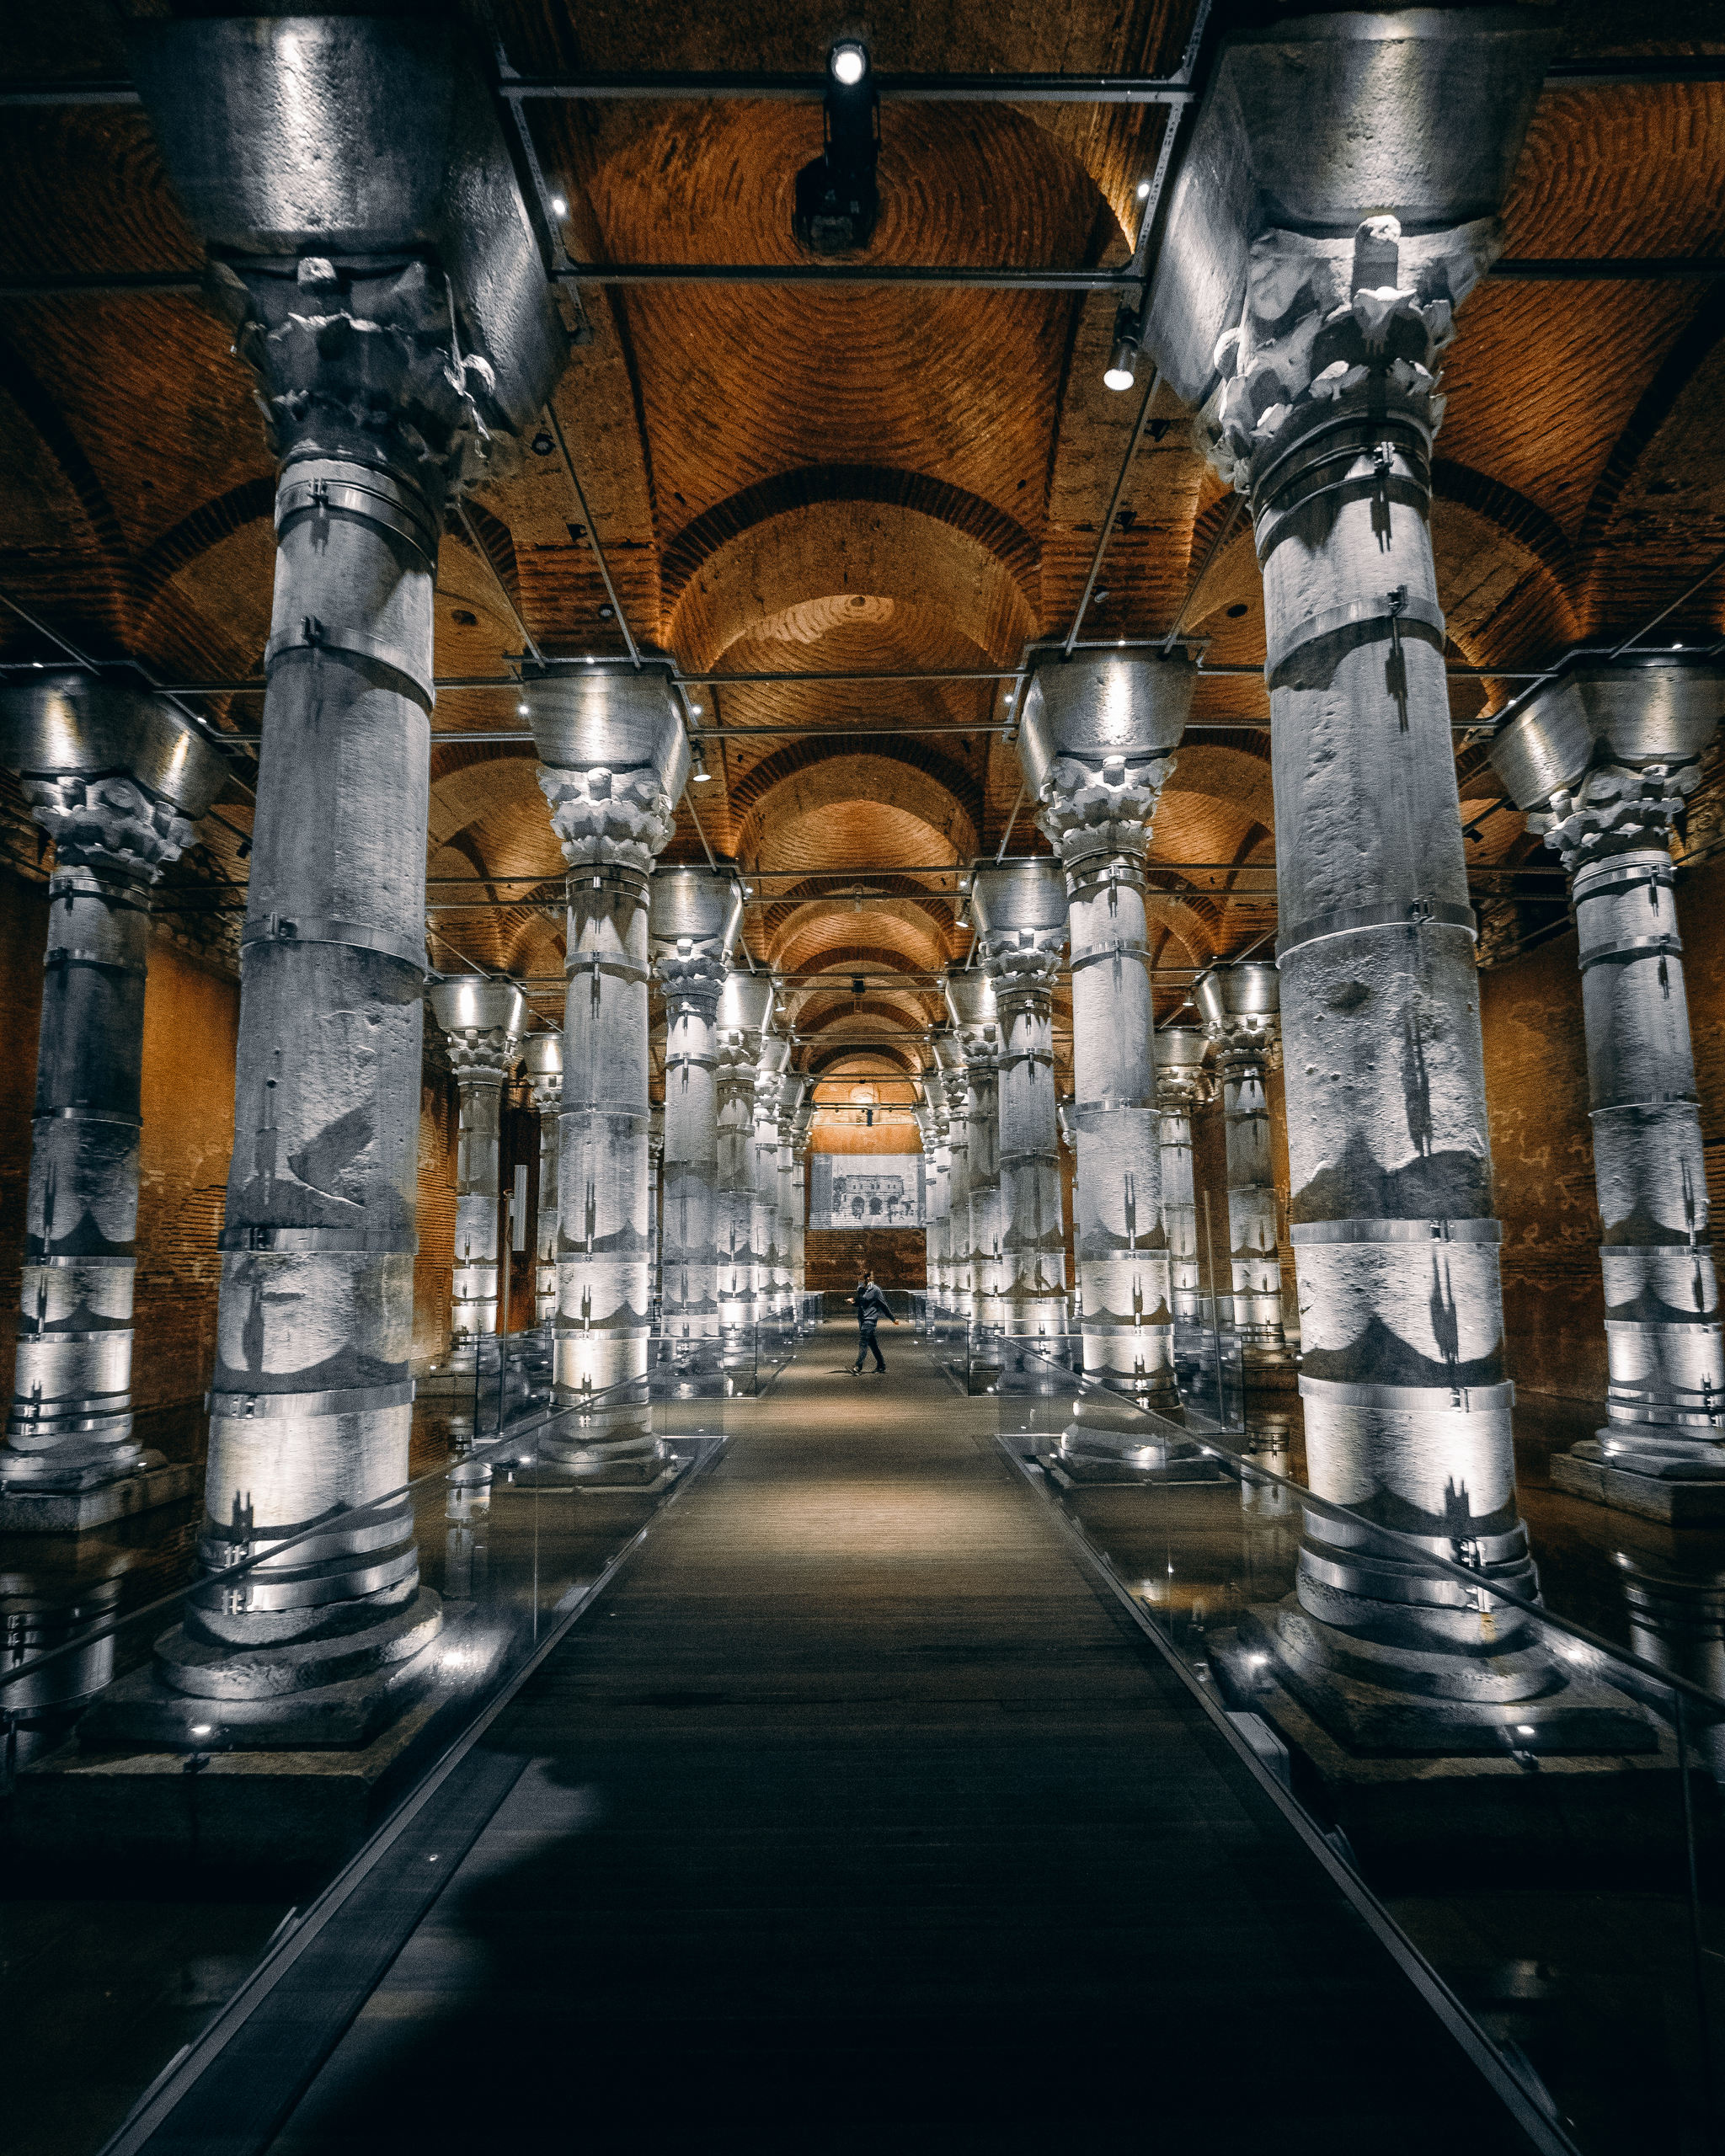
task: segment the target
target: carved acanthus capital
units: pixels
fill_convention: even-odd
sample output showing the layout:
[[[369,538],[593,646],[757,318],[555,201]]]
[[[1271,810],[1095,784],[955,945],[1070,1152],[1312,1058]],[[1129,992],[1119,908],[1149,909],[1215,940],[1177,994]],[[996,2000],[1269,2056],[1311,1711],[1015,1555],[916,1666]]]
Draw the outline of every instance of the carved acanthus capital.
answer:
[[[1098,855],[1115,856],[1141,863],[1149,848],[1151,821],[1162,792],[1175,768],[1173,755],[1110,756],[1091,762],[1065,753],[1055,759],[1039,791],[1037,823],[1069,869]]]
[[[1241,1011],[1205,1020],[1204,1032],[1216,1046],[1219,1061],[1226,1075],[1237,1075],[1255,1066],[1270,1070],[1280,1068],[1281,1048],[1279,1013],[1273,1011]]]
[[[441,271],[419,259],[370,271],[307,255],[293,277],[212,261],[206,285],[233,328],[236,352],[254,376],[270,446],[280,460],[296,454],[350,455],[367,450],[383,462],[408,467],[432,500],[440,503],[467,487],[498,477],[513,462],[513,445],[486,424],[480,400],[495,412],[494,371],[483,357],[461,352],[455,338],[450,291]]]
[[[1165,1066],[1158,1065],[1156,1075],[1158,1107],[1169,1112],[1188,1112],[1211,1099],[1215,1085],[1210,1073],[1205,1067],[1183,1065]]]
[[[1499,249],[1497,221],[1488,219],[1405,241],[1395,217],[1380,215],[1361,223],[1351,244],[1271,228],[1252,243],[1243,320],[1219,339],[1214,360],[1221,382],[1198,417],[1198,445],[1222,477],[1242,489],[1249,485],[1252,464],[1300,408],[1316,403],[1358,409],[1363,418],[1397,411],[1418,419],[1429,435],[1441,424],[1445,400],[1439,392],[1439,360],[1455,334],[1454,312]]]
[[[652,766],[617,771],[607,767],[576,771],[540,766],[536,776],[552,809],[551,819],[566,861],[574,868],[616,863],[648,873],[675,829],[675,807]]]
[[[684,1010],[702,1016],[710,1026],[716,1019],[719,999],[729,973],[729,961],[722,951],[690,949],[660,954],[654,967],[670,1015]]]
[[[467,1028],[447,1034],[446,1042],[451,1067],[460,1086],[508,1081],[521,1053],[519,1036],[499,1027],[485,1029]]]
[[[1066,937],[1064,926],[1042,931],[1028,929],[1009,930],[983,942],[980,967],[993,985],[996,1004],[1003,1019],[1011,1017],[1015,1005],[1047,1003],[1055,987]]]
[[[529,1074],[529,1089],[532,1105],[542,1118],[556,1113],[561,1108],[563,1102],[563,1079],[561,1070],[542,1074]]]
[[[1592,862],[1626,852],[1668,847],[1672,822],[1701,777],[1699,760],[1632,766],[1607,760],[1592,766],[1573,791],[1561,788],[1551,795],[1548,812],[1528,814],[1527,828],[1558,854],[1570,877]]]
[[[177,859],[193,837],[193,825],[170,805],[158,800],[130,778],[118,774],[89,778],[68,774],[53,777],[28,776],[22,782],[38,823],[53,836],[61,865],[84,864],[97,869],[111,868],[152,882],[163,866]]]
[[[721,1027],[715,1036],[715,1081],[721,1105],[734,1107],[741,1102],[754,1102],[759,1081],[760,1033],[740,1027]]]

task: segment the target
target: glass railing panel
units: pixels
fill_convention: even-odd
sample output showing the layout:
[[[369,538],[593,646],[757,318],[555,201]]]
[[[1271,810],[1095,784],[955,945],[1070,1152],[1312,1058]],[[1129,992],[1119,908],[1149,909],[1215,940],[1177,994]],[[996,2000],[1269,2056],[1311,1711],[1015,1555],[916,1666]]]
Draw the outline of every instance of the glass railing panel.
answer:
[[[185,1621],[188,1607],[233,1593],[267,1560],[292,1559],[286,1542],[198,1580],[200,1497],[77,1539],[14,1536],[0,1540],[0,1585],[8,1624],[0,1692],[10,1886],[6,1922],[32,1973],[8,2005],[8,2041],[36,2070],[18,2078],[8,2100],[8,2137],[80,2156],[99,2148],[144,2089],[241,1983],[291,1907],[303,1907],[443,1755],[447,1747],[634,1541],[657,1510],[723,1446],[723,1400],[684,1416],[644,1381],[600,1396],[580,1412],[549,1408],[530,1339],[518,1335],[482,1356],[482,1374],[501,1383],[505,1428],[485,1428],[484,1395],[441,1396],[415,1408],[409,1483],[383,1502],[411,1505],[420,1584],[437,1598],[439,1630],[382,1706],[375,1729],[342,1749],[270,1745],[269,1732],[218,1700],[177,1703],[175,1737],[131,1735],[159,1642]],[[645,1433],[630,1460],[582,1463],[593,1440],[615,1441],[621,1421]],[[127,1983],[124,2039],[91,2047],[89,2028],[110,2023],[116,1965]]]
[[[1146,1465],[1101,1465],[1067,1440],[1077,1399],[1097,1400],[1105,1389],[1051,1366],[1048,1390],[999,1394],[1000,1441],[1078,1534],[1161,1641],[1455,1995],[1526,2089],[1587,2155],[1632,2146],[1698,2151],[1719,2145],[1717,2069],[1725,2055],[1725,1698],[1717,1692],[1717,1644],[1678,1637],[1674,1616],[1652,1659],[1552,1614],[1486,1570],[1466,1543],[1447,1553],[1316,1500],[1286,1476],[1285,1416],[1221,1433],[1193,1415],[1183,1428],[1107,1396],[1107,1417],[1141,1444]],[[1348,1666],[1320,1672],[1298,1657],[1301,1537],[1359,1568],[1399,1567],[1422,1574],[1455,1633],[1481,1643],[1466,1673],[1471,1696],[1453,1699],[1457,1668],[1430,1672],[1431,1697],[1402,1694],[1406,1713],[1394,1737],[1359,1737],[1378,1700],[1370,1637],[1352,1643]]]

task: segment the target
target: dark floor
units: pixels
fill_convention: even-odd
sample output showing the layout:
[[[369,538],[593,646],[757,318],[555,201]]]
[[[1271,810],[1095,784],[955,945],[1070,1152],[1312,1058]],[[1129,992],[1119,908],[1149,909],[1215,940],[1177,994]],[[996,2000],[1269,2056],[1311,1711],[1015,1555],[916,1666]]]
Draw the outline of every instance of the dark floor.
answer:
[[[993,1444],[994,1404],[958,1399],[905,1331],[887,1336],[888,1378],[843,1374],[853,1337],[835,1327],[808,1343],[771,1400],[730,1408],[728,1455],[657,1527],[628,1571],[492,1728],[466,1776],[319,1963],[277,1994],[248,2049],[205,2080],[152,2148],[214,2148],[269,2099],[265,2085],[319,2019],[367,1992],[403,1911],[418,1916],[442,1860],[451,1874],[272,2146],[299,2153],[489,2143],[521,2132],[633,2148],[1075,2147],[1098,2129],[1201,2128],[1213,2144],[1333,2151],[1523,2147],[1489,2092],[1165,1663],[1077,1562],[1050,1513]]]

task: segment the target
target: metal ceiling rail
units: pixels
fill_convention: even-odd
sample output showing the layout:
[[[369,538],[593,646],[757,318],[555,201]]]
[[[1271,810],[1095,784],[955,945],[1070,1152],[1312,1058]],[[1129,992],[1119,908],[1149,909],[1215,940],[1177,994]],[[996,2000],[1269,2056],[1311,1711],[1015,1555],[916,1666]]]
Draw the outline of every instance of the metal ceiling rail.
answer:
[[[1197,94],[1184,70],[1167,77],[1054,72],[876,73],[871,84],[884,102],[1109,104],[1178,105],[1194,101]],[[497,86],[510,98],[534,101],[821,100],[830,85],[825,71],[635,71],[510,77]],[[1551,91],[1711,83],[1725,79],[1725,55],[1565,57],[1548,67],[1544,87]],[[0,108],[25,109],[70,105],[142,105],[136,88],[121,80],[0,84]]]
[[[1114,270],[1082,267],[990,267],[928,264],[599,264],[572,262],[553,270],[551,282],[611,287],[710,286],[715,287],[830,286],[1012,291],[1086,295],[1104,292],[1137,293],[1144,286],[1144,273],[1133,267]],[[1717,279],[1725,275],[1725,257],[1501,258],[1487,274],[1493,281],[1646,281]],[[202,270],[35,273],[0,278],[0,302],[194,294],[203,289]]]

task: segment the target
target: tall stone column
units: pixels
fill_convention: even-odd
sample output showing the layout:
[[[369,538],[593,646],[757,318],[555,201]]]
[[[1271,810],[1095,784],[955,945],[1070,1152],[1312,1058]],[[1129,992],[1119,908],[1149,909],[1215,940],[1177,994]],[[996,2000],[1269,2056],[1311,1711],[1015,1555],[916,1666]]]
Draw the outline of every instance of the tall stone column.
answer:
[[[731,877],[702,867],[660,868],[653,881],[650,923],[657,973],[666,1006],[665,1160],[662,1239],[662,1337],[680,1371],[705,1375],[718,1367],[719,1338],[715,1225],[718,1155],[715,1035],[719,1001],[741,915],[741,890]]]
[[[1190,707],[1195,672],[1188,661],[1087,654],[1070,659],[1045,656],[1033,669],[1021,732],[1021,751],[1039,805],[1038,821],[1061,860],[1070,909],[1076,1155],[1076,1256],[1081,1279],[1085,1370],[1129,1388],[1140,1406],[1177,1411],[1167,1261],[1162,1216],[1159,1110],[1156,1103],[1145,869],[1151,819]]]
[[[1276,966],[1267,960],[1214,967],[1196,983],[1194,994],[1216,1051],[1225,1114],[1232,1318],[1247,1366],[1286,1364],[1289,1359],[1282,1325],[1281,1286],[1267,1078],[1279,1055],[1279,976]]]
[[[662,1247],[662,1189],[663,1177],[665,1113],[662,1102],[652,1107],[649,1118],[648,1193],[650,1254],[650,1304],[656,1331],[661,1298]]]
[[[1065,1260],[1052,1040],[1052,999],[1067,931],[1065,881],[1055,862],[1032,860],[980,868],[973,875],[972,900],[982,942],[982,968],[992,984],[999,1019],[999,1199],[1006,1329],[1011,1335],[1054,1339],[1065,1330]]]
[[[1265,596],[1276,813],[1282,1016],[1304,1359],[1300,1380],[1311,1488],[1525,1593],[1537,1584],[1516,1505],[1477,985],[1435,575],[1429,531],[1431,439],[1440,412],[1433,372],[1471,269],[1466,248],[1424,238],[1402,279],[1397,221],[1378,215],[1359,225],[1350,250],[1271,230],[1252,244],[1242,327],[1222,342],[1221,456],[1249,492]],[[1360,1539],[1311,1513],[1302,1545],[1297,1597],[1269,1622],[1281,1669],[1321,1716],[1358,1745],[1499,1750],[1511,1710],[1554,1743],[1580,1735],[1547,1649],[1503,1609],[1482,1618],[1467,1588],[1375,1555]]]
[[[794,1315],[794,1298],[800,1287],[800,1251],[802,1225],[798,1183],[797,1120],[805,1087],[803,1074],[787,1069],[780,1079],[777,1122],[776,1195],[775,1217],[777,1230],[773,1285],[775,1299],[781,1317],[788,1319]]]
[[[968,1069],[962,1047],[952,1035],[937,1035],[934,1043],[950,1165],[948,1183],[947,1268],[948,1310],[969,1323],[973,1317],[974,1254],[969,1227],[970,1187]]]
[[[553,386],[567,349],[485,87],[454,24],[431,20],[296,18],[139,21],[129,27],[131,66],[182,206],[214,251],[206,289],[226,314],[280,462],[275,503],[276,571],[242,972],[234,1150],[226,1216],[201,1564],[211,1576],[318,1523],[317,1534],[220,1592],[197,1592],[156,1654],[161,1693],[114,1706],[129,1731],[188,1741],[192,1721],[273,1744],[355,1741],[401,1700],[398,1670],[436,1630],[438,1600],[419,1588],[407,1481],[425,960],[424,901],[435,582],[446,504],[497,470]]]
[[[998,1072],[1001,1033],[992,983],[985,973],[973,969],[948,974],[946,988],[947,1009],[962,1047],[965,1066],[968,1131],[967,1163],[969,1268],[971,1279],[972,1322],[987,1332],[1000,1332],[1005,1321],[998,1219],[1000,1206]]]
[[[531,1036],[525,1045],[524,1059],[532,1098],[540,1119],[540,1167],[535,1240],[535,1323],[547,1328],[554,1324],[558,1299],[558,1171],[560,1119],[563,1094],[562,1039],[560,1033],[542,1033]]]
[[[1725,706],[1725,670],[1666,654],[1574,670],[1545,691],[1497,737],[1491,755],[1500,779],[1567,869],[1578,928],[1610,1374],[1607,1426],[1551,1465],[1559,1486],[1675,1524],[1725,1517],[1725,1374],[1702,1140],[1669,840],[1671,820],[1700,778],[1700,760]]]
[[[927,1101],[916,1105],[912,1116],[918,1129],[924,1193],[925,1293],[930,1310],[941,1309],[943,1300],[942,1282],[947,1225],[941,1214],[941,1179],[936,1165],[941,1147],[939,1118],[935,1107]]]
[[[774,991],[770,975],[732,966],[719,1002],[716,1039],[717,1179],[715,1201],[717,1291],[722,1331],[742,1336],[764,1314],[770,1257],[757,1247],[757,1236],[766,1232],[758,1182],[757,1086],[761,1077],[763,1036],[772,1015]]]
[[[777,1162],[779,1101],[792,1051],[789,1040],[771,1035],[762,1041],[755,1105],[753,1171],[755,1200],[751,1214],[751,1243],[756,1260],[756,1317],[761,1321],[777,1315],[782,1308],[782,1277],[786,1270],[779,1247],[778,1184]]]
[[[806,1254],[808,1156],[814,1110],[808,1079],[798,1074],[804,1089],[792,1121],[793,1166],[791,1204],[792,1240],[792,1282],[796,1294],[807,1294]]]
[[[1194,1109],[1210,1097],[1210,1080],[1204,1065],[1210,1046],[1207,1035],[1195,1028],[1167,1028],[1156,1036],[1155,1044],[1160,1131],[1163,1218],[1170,1271],[1170,1299],[1178,1351],[1183,1332],[1198,1328],[1201,1321],[1202,1279],[1199,1248],[1192,1119]]]
[[[538,777],[569,870],[563,1070],[558,1161],[558,1292],[553,1381],[558,1406],[583,1411],[558,1422],[542,1444],[542,1454],[583,1481],[630,1483],[654,1475],[664,1449],[650,1433],[645,1381],[650,1353],[649,1018],[650,880],[654,858],[671,834],[688,755],[668,661],[553,663],[527,671],[525,691],[541,763]]]
[[[79,674],[45,672],[0,691],[0,761],[18,772],[40,827],[54,838],[16,1364],[5,1444],[0,1449],[0,1532],[83,1530],[188,1494],[195,1470],[169,1466],[134,1441],[131,1386],[143,1025],[152,885],[190,841],[192,823],[207,810],[226,776],[222,760],[164,701]]]
[[[499,1272],[502,1246],[500,1142],[502,1095],[514,1072],[527,1014],[525,995],[510,984],[467,976],[440,980],[427,991],[434,1015],[446,1035],[459,1099],[457,1176],[450,1348],[442,1368],[457,1373],[476,1370],[480,1342],[499,1331]]]

